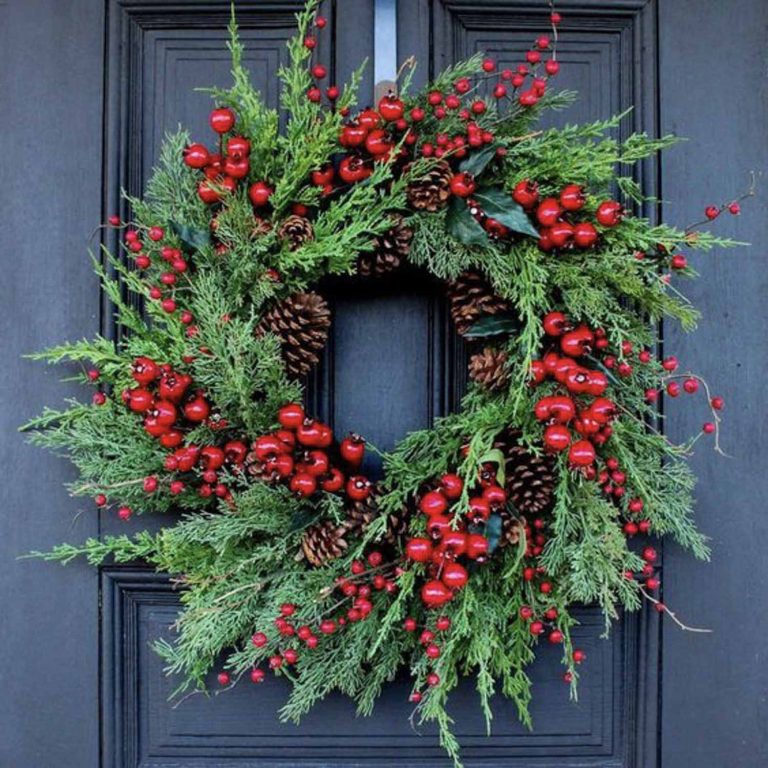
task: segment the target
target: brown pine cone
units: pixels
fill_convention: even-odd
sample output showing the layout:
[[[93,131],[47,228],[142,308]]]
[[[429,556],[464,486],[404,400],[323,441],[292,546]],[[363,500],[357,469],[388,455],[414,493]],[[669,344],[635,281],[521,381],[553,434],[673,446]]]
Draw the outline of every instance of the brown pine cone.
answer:
[[[377,502],[375,494],[371,493],[366,499],[352,502],[346,508],[347,515],[344,524],[352,537],[356,538],[362,535],[370,524],[378,515]]]
[[[298,378],[307,374],[312,367],[319,361],[319,354],[327,341],[330,324],[330,311],[326,302],[319,294],[312,292],[294,294],[276,304],[265,313],[256,330],[257,336],[268,332],[273,334],[279,338],[287,372],[291,377]]]
[[[475,354],[469,360],[469,374],[471,379],[488,391],[500,391],[509,385],[508,357],[507,352],[489,347],[485,347],[482,351]]]
[[[519,514],[531,517],[550,511],[554,504],[557,479],[554,459],[547,455],[537,456],[527,451],[519,442],[519,433],[507,429],[495,440],[495,447],[500,449],[506,457],[506,489],[509,499]]]
[[[451,195],[450,184],[453,174],[449,164],[441,160],[432,165],[421,177],[412,180],[407,186],[406,193],[408,201],[412,208],[421,211],[435,212],[446,205]],[[403,173],[407,174],[412,168],[412,163],[403,168]]]
[[[447,284],[447,291],[450,304],[450,312],[458,333],[462,335],[466,334],[475,323],[484,315],[493,315],[505,312],[510,312],[511,308],[508,302],[495,294],[493,289],[481,273],[473,270],[463,273]]]
[[[324,520],[308,528],[303,535],[301,543],[301,553],[312,566],[319,567],[343,555],[349,547],[346,537],[349,529],[345,524],[339,524],[331,520]]]
[[[384,539],[389,545],[398,546],[407,535],[410,522],[410,513],[409,508],[405,507],[398,512],[389,514],[388,517],[386,533]]]
[[[400,266],[401,262],[409,253],[413,231],[404,225],[404,220],[402,216],[396,216],[393,221],[393,225],[388,231],[376,238],[373,251],[359,254],[357,265],[357,271],[361,276],[368,277],[372,275],[378,277],[396,269]]]
[[[312,224],[309,219],[302,216],[294,215],[290,215],[281,223],[278,229],[278,236],[289,243],[290,250],[295,250],[314,239],[314,232]]]
[[[524,526],[523,522],[507,509],[505,508],[500,511],[502,523],[502,531],[498,546],[503,547],[518,544],[524,532]]]

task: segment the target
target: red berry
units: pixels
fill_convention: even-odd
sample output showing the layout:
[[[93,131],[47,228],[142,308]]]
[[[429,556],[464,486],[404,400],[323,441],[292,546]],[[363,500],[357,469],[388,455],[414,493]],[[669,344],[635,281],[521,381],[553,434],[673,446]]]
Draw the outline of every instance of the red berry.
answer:
[[[530,633],[536,636],[542,634],[544,631],[544,624],[540,621],[534,621],[530,624],[529,629]]]
[[[200,143],[195,143],[188,146],[184,149],[183,156],[185,164],[192,168],[199,169],[204,168],[210,162],[210,155],[206,147]]]
[[[683,384],[683,388],[687,394],[693,394],[697,392],[699,388],[699,382],[695,377],[690,377],[685,380]]]
[[[677,369],[679,364],[677,358],[673,356],[669,356],[662,361],[662,367],[667,371],[672,372]]]
[[[221,671],[223,672],[218,673],[217,678],[218,683],[222,686],[226,686],[230,684],[231,680],[230,674],[225,671]]]
[[[229,108],[224,107],[215,109],[210,113],[209,120],[210,126],[216,133],[223,134],[229,132],[235,124],[235,113]]]
[[[738,201],[733,201],[735,202],[730,203],[728,207],[728,211],[733,215],[739,215],[741,211],[741,207]]]
[[[583,467],[591,465],[594,461],[596,457],[596,453],[593,444],[586,440],[579,440],[571,445],[568,455],[569,462],[572,466],[579,467]]]
[[[548,637],[549,642],[553,644],[557,644],[562,643],[564,638],[563,633],[559,630],[553,630]]]
[[[623,206],[616,201],[610,200],[601,203],[598,207],[596,214],[597,221],[602,225],[606,227],[612,227],[617,225],[621,220],[624,214]]]
[[[538,188],[536,184],[529,180],[523,180],[516,185],[512,194],[513,199],[520,205],[526,209],[530,209],[538,202]]]
[[[352,434],[345,438],[341,443],[339,447],[340,454],[345,461],[357,467],[362,462],[365,450],[365,442],[360,436]]]
[[[458,563],[453,562],[449,562],[444,565],[441,577],[444,584],[452,590],[458,590],[465,586],[468,580],[468,574],[466,569]]]
[[[568,211],[578,211],[585,205],[585,197],[582,185],[572,184],[563,188],[560,193],[560,203],[563,208]]]
[[[724,406],[724,398],[716,396],[711,399],[710,404],[713,409],[717,410],[721,410]]]
[[[372,484],[363,476],[359,475],[350,478],[347,482],[346,487],[346,493],[353,501],[362,501],[370,496]]]
[[[562,212],[561,207],[557,199],[550,197],[541,201],[536,210],[536,216],[539,223],[543,226],[550,227],[556,223]]]
[[[716,206],[708,206],[705,210],[705,215],[707,219],[712,220],[718,217],[720,213],[720,209]]]
[[[328,635],[333,634],[336,629],[336,623],[332,620],[326,619],[321,622],[319,626],[321,633]]]
[[[442,476],[440,482],[443,494],[449,499],[454,500],[460,498],[463,488],[463,481],[458,475],[449,473]]]
[[[255,207],[263,207],[268,203],[273,191],[265,181],[258,181],[251,185],[248,192],[250,200]]]
[[[439,676],[435,673],[431,673],[426,677],[427,684],[431,687],[437,686],[439,684],[440,680]]]
[[[425,655],[431,659],[435,659],[439,658],[441,652],[439,646],[433,643],[427,646],[425,650]]]
[[[307,497],[312,495],[317,489],[317,481],[315,477],[306,472],[302,472],[294,475],[291,479],[289,486],[291,491],[301,497]]]
[[[258,684],[262,682],[265,678],[265,674],[264,670],[256,668],[250,672],[250,678],[253,683]]]
[[[702,427],[702,432],[706,434],[711,434],[715,432],[716,428],[715,424],[711,422],[705,422]]]
[[[428,607],[436,607],[444,604],[453,598],[453,594],[449,588],[441,581],[434,580],[426,582],[422,587],[421,592],[421,598],[424,604]]]
[[[440,631],[447,631],[451,625],[451,621],[449,617],[445,616],[442,616],[437,619],[435,626]]]
[[[688,265],[687,258],[682,254],[676,254],[671,257],[670,265],[672,269],[679,270],[685,269]]]
[[[410,617],[405,619],[403,626],[404,630],[410,632],[415,631],[417,627],[417,623],[415,619]]]
[[[586,653],[581,650],[577,649],[573,651],[572,656],[574,663],[579,664],[586,659]]]
[[[304,410],[300,404],[291,403],[280,408],[277,419],[280,424],[287,429],[298,429],[303,423],[306,417]]]

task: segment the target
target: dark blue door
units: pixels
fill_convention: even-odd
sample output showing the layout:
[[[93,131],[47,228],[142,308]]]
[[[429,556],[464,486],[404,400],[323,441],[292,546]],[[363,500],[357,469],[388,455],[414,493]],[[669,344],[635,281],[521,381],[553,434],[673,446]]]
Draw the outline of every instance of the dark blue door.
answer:
[[[406,686],[387,690],[371,719],[357,720],[347,702],[336,698],[317,708],[300,728],[279,724],[275,714],[285,695],[280,680],[209,699],[193,697],[174,709],[166,702],[171,688],[147,643],[170,630],[177,601],[167,582],[138,565],[94,572],[81,563],[67,568],[13,559],[26,551],[116,531],[115,523],[67,498],[61,484],[72,477],[66,463],[24,445],[15,432],[18,424],[67,392],[51,373],[19,357],[60,340],[113,331],[108,310],[86,258],[86,240],[93,225],[117,209],[119,186],[138,192],[153,162],[164,131],[182,123],[201,134],[209,100],[192,88],[227,80],[226,28],[229,0],[0,0],[3,162],[0,240],[2,331],[0,458],[4,473],[0,567],[3,631],[0,646],[0,765],[5,768],[110,768],[204,766],[445,766],[447,761],[430,732],[418,736],[409,726]],[[569,701],[554,651],[534,668],[534,733],[520,728],[511,708],[500,703],[489,738],[470,687],[455,697],[454,711],[467,765],[758,768],[768,764],[768,672],[762,658],[768,624],[762,602],[768,583],[765,548],[768,523],[760,502],[768,495],[761,402],[768,357],[765,261],[760,245],[768,240],[768,218],[760,201],[727,234],[757,243],[751,251],[701,256],[702,280],[692,290],[706,317],[695,339],[668,328],[665,345],[727,395],[726,460],[704,450],[696,458],[700,525],[715,538],[713,564],[703,566],[668,548],[664,553],[664,600],[693,623],[714,628],[712,636],[689,635],[649,614],[627,617],[605,641],[598,612],[584,607],[577,642],[589,655],[578,704]],[[764,60],[768,7],[762,0],[563,0],[562,85],[580,90],[581,100],[560,119],[571,122],[605,117],[635,105],[621,131],[678,132],[693,139],[642,171],[646,191],[677,202],[647,211],[685,225],[708,203],[738,194],[750,169],[764,169],[768,160],[768,91]],[[336,316],[333,340],[311,393],[314,409],[342,430],[354,426],[383,448],[455,405],[464,385],[463,350],[447,330],[442,298],[430,284],[398,279],[369,288],[329,285]],[[505,65],[517,60],[550,13],[545,0],[399,0],[396,31],[380,25],[393,0],[326,0],[335,52],[322,51],[340,81],[366,54],[384,62],[388,37],[402,59],[416,53],[421,77],[481,48]],[[299,2],[236,1],[253,76],[269,100],[275,101],[275,77]],[[705,415],[679,406],[667,424],[673,436],[694,430]],[[371,73],[363,87],[373,93]]]

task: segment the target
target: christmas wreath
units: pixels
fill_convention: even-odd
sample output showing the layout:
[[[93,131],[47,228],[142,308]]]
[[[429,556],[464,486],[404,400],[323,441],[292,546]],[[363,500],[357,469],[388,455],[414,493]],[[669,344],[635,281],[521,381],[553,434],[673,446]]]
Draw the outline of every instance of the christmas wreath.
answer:
[[[424,90],[411,93],[412,66],[404,66],[395,92],[359,112],[354,105],[360,70],[345,89],[325,85],[328,72],[312,56],[325,23],[312,0],[298,17],[299,33],[288,45],[290,63],[280,72],[282,113],[266,107],[250,83],[234,21],[231,26],[232,88],[212,90],[214,148],[192,142],[186,132],[170,135],[142,200],[126,196],[129,215],[108,220],[121,233],[123,257],[103,248],[93,264],[116,311],[119,338],[67,343],[35,356],[51,362],[75,361],[96,389],[92,403],[49,409],[26,426],[34,443],[68,452],[81,475],[69,490],[126,520],[136,513],[173,513],[161,532],[105,537],[39,555],[64,562],[83,554],[93,564],[140,560],[173,577],[183,602],[174,641],[155,644],[184,690],[206,689],[212,672],[224,688],[274,672],[293,683],[282,716],[295,721],[334,689],[350,696],[369,714],[383,685],[409,668],[417,720],[438,722],[443,746],[457,762],[459,751],[445,702],[461,676],[474,674],[484,710],[498,685],[529,725],[529,666],[541,641],[561,646],[565,679],[574,695],[584,652],[572,646],[573,604],[598,604],[607,622],[647,601],[682,623],[661,603],[653,538],[668,535],[703,559],[709,550],[692,520],[693,477],[685,459],[700,436],[712,433],[716,449],[721,402],[698,376],[680,371],[675,357],[656,357],[658,322],[670,317],[690,330],[698,315],[675,284],[695,274],[684,251],[733,245],[702,227],[725,210],[738,214],[739,200],[707,209],[705,220],[682,230],[636,215],[646,201],[632,168],[676,140],[636,134],[620,142],[614,137],[621,118],[559,129],[533,129],[543,111],[568,106],[574,94],[553,91],[559,14],[551,13],[552,34],[537,38],[517,69],[498,71],[495,61],[477,55],[444,71]],[[333,316],[317,285],[328,274],[370,281],[406,265],[443,282],[456,332],[467,341],[471,385],[459,411],[405,438],[383,461],[383,478],[372,484],[360,469],[368,445],[356,434],[341,438],[302,406],[302,380],[320,360]],[[664,389],[670,397],[699,392],[712,419],[687,444],[675,445],[662,433],[655,403]]]

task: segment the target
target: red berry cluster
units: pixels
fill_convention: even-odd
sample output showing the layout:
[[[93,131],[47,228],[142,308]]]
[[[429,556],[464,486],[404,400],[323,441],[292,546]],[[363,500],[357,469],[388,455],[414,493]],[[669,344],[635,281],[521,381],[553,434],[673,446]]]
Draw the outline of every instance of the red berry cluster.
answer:
[[[203,171],[204,177],[198,184],[198,194],[201,200],[210,206],[221,201],[225,195],[235,192],[239,181],[245,179],[250,171],[250,142],[242,136],[233,135],[224,140],[225,135],[230,134],[236,123],[235,113],[229,107],[219,107],[210,112],[209,123],[214,132],[219,135],[219,152],[211,152],[202,143],[193,143],[184,149],[184,161],[189,167]]]
[[[536,220],[541,227],[540,232],[539,247],[546,252],[573,248],[588,249],[595,246],[599,237],[598,231],[592,221],[575,221],[576,214],[587,204],[583,186],[572,184],[564,186],[557,197],[552,196],[540,199],[538,185],[533,181],[526,179],[519,182],[515,187],[512,194],[513,199],[526,210],[535,213]],[[595,220],[602,226],[608,228],[616,226],[621,220],[625,212],[620,203],[607,199],[599,204],[595,214]]]
[[[596,459],[595,445],[601,445],[611,436],[611,423],[617,413],[614,401],[603,396],[608,387],[608,378],[603,372],[586,366],[584,358],[605,335],[600,329],[594,331],[584,324],[573,326],[563,312],[550,312],[543,318],[543,327],[546,334],[558,343],[558,349],[547,352],[542,359],[533,361],[531,368],[531,382],[534,387],[552,377],[568,394],[554,394],[543,397],[536,403],[534,412],[537,419],[546,425],[543,439],[546,450],[553,452],[569,451],[568,456],[571,466],[577,468],[590,468]],[[578,433],[579,439],[573,441],[571,429]]]
[[[133,362],[131,374],[137,385],[122,391],[122,401],[133,412],[142,416],[144,430],[158,441],[162,447],[173,450],[164,458],[163,469],[170,474],[162,482],[154,474],[139,480],[145,493],[150,494],[163,490],[177,496],[192,486],[202,498],[217,497],[231,502],[231,491],[220,478],[220,470],[238,471],[242,468],[247,452],[247,445],[239,440],[230,440],[222,446],[210,445],[183,444],[187,433],[201,424],[217,429],[227,425],[225,421],[216,418],[203,392],[194,388],[192,377],[188,374],[177,371],[169,364],[160,364],[147,357],[139,357]],[[132,514],[130,507],[123,505],[118,508],[118,516],[127,520]],[[95,500],[98,506],[106,506],[108,500],[104,494],[98,494]]]
[[[431,629],[427,627],[423,628],[419,636],[419,643],[422,647],[426,658],[430,665],[440,658],[442,651],[441,647],[438,643],[438,634],[447,632],[451,626],[451,619],[447,616],[440,616],[435,619]],[[403,629],[409,633],[415,633],[419,627],[416,620],[408,616],[403,623]],[[433,670],[426,675],[425,680],[427,686],[432,687],[437,686],[440,682],[440,676]],[[419,690],[414,690],[410,696],[410,701],[417,704],[422,701],[423,695]]]
[[[180,249],[162,243],[166,236],[165,230],[159,226],[153,226],[141,232],[133,228],[127,229],[124,236],[126,249],[133,255],[136,267],[141,270],[148,270],[153,263],[153,258],[158,257],[167,264],[159,276],[158,283],[150,285],[148,293],[149,298],[159,303],[164,312],[171,314],[176,313],[178,306],[174,294],[174,289],[180,279],[191,268],[188,261]],[[191,325],[194,319],[191,312],[184,310],[178,315],[181,322],[189,326],[187,335],[194,335],[196,329]],[[116,226],[121,226],[120,217],[110,217],[110,223]]]
[[[405,546],[405,556],[408,561],[426,564],[428,580],[421,587],[421,600],[427,608],[439,607],[452,600],[456,592],[466,585],[468,578],[467,568],[457,560],[484,562],[489,554],[489,539],[481,533],[491,514],[506,505],[506,491],[495,482],[495,475],[481,473],[479,484],[468,501],[467,510],[462,519],[458,519],[450,511],[463,494],[464,486],[462,479],[454,474],[443,475],[435,489],[426,491],[419,500],[419,510],[427,517],[426,530],[428,537],[413,537],[407,540]]]
[[[374,609],[376,601],[387,599],[398,591],[394,577],[402,571],[391,563],[385,563],[380,551],[371,551],[365,561],[356,560],[351,563],[349,574],[337,578],[333,590],[341,597],[332,610],[333,615],[320,618],[311,623],[297,624],[295,617],[302,608],[292,603],[284,603],[274,621],[274,633],[263,630],[256,631],[251,639],[254,648],[274,651],[268,658],[269,669],[275,671],[297,663],[302,646],[310,651],[318,647],[324,638],[343,631],[352,625],[368,619]],[[265,671],[256,666],[250,673],[251,680],[257,684],[265,679]],[[226,685],[230,683],[229,673],[223,672],[219,674],[219,684]]]
[[[640,554],[645,563],[637,575],[631,571],[627,571],[624,575],[627,580],[639,582],[644,590],[648,592],[655,592],[660,588],[661,582],[658,576],[655,564],[658,559],[658,554],[654,547],[650,546],[644,546]],[[655,602],[656,609],[660,612],[665,610],[663,603]]]
[[[265,478],[271,482],[285,482],[292,492],[301,497],[309,497],[319,490],[334,493],[344,492],[352,501],[362,501],[371,494],[372,484],[366,477],[357,473],[364,457],[365,443],[358,435],[349,435],[336,446],[331,428],[322,422],[307,417],[301,404],[291,403],[282,407],[278,413],[278,421],[282,428],[275,432],[257,437],[253,444],[249,460],[259,465]],[[340,459],[346,466],[344,471],[333,463],[332,457]]]

